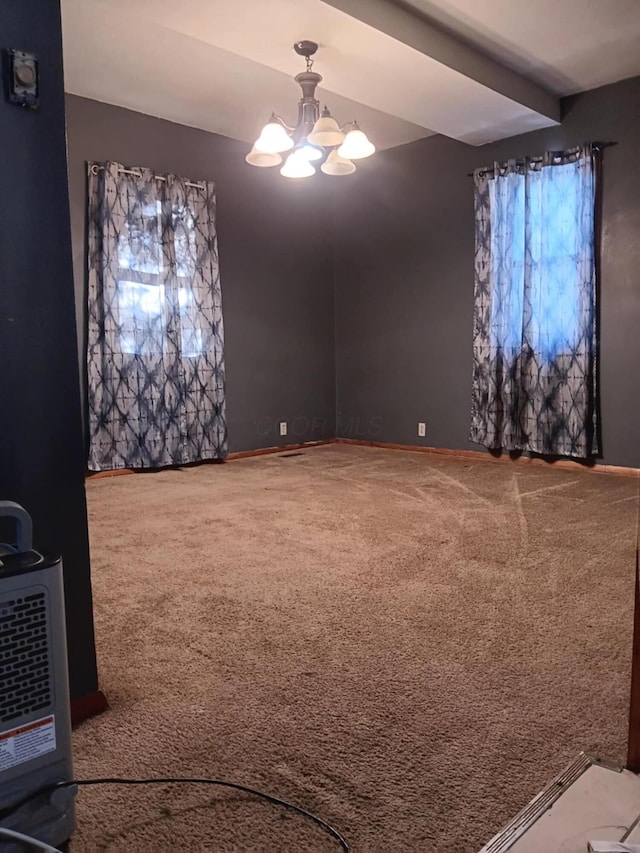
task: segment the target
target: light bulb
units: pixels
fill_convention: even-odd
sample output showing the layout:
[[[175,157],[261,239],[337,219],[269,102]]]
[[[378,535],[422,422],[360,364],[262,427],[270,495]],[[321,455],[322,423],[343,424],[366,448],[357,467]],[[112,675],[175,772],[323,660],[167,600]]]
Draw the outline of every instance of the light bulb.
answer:
[[[294,146],[294,142],[289,135],[281,123],[273,117],[263,128],[259,137],[255,143],[254,148],[261,153],[280,153],[289,150]]]
[[[342,144],[338,150],[339,156],[349,159],[361,159],[372,155],[376,150],[373,144],[354,122],[351,130],[349,130]]]
[[[324,156],[324,152],[320,147],[311,144],[306,140],[297,148],[297,153],[302,157],[312,162],[320,159]]]
[[[285,163],[279,172],[284,176],[290,178],[301,178],[308,177],[314,174],[316,170],[306,158],[297,151],[289,155]]]

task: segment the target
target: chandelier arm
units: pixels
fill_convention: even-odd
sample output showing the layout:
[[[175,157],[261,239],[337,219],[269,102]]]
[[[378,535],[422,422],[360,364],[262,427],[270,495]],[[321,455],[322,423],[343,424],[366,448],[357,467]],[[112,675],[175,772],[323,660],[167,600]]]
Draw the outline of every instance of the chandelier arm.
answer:
[[[280,115],[273,112],[271,117],[277,119],[279,123],[283,126],[286,131],[292,134],[296,128],[295,126],[289,126]]]

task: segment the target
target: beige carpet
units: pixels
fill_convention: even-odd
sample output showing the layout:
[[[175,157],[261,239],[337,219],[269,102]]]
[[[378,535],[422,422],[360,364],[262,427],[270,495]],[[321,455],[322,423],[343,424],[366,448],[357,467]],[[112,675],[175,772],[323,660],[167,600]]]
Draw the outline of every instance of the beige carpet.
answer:
[[[397,851],[460,853],[476,850],[581,750],[622,761],[625,748],[638,481],[624,477],[335,445],[290,456],[269,456],[183,470],[91,481],[88,487],[100,684],[111,702],[111,711],[80,726],[73,737],[77,776],[205,775],[235,780],[291,800],[332,822],[347,838],[354,853]],[[175,786],[169,789],[82,789],[78,801],[78,827],[72,851],[335,851],[339,846],[306,820],[240,794]]]

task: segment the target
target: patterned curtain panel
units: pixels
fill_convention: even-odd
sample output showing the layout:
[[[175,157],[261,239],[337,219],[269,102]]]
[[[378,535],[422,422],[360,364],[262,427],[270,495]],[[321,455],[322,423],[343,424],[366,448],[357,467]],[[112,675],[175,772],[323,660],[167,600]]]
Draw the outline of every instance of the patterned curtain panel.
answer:
[[[225,457],[227,449],[224,376],[223,327],[215,220],[215,184],[192,184],[171,174],[159,179],[146,168],[126,170],[119,163],[88,164],[88,341],[89,469],[96,471],[127,467],[136,468],[159,467]]]
[[[489,447],[582,458],[598,453],[596,423],[596,294],[594,225],[596,154],[589,145],[565,152],[477,171],[474,176],[476,227],[474,331],[473,344],[474,366],[470,440]]]

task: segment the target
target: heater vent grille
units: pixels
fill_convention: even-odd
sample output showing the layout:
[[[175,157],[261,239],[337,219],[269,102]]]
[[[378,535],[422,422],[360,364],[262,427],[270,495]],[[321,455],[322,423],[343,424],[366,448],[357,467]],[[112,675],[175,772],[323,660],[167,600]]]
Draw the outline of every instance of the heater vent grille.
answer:
[[[49,644],[48,611],[46,591],[23,595],[17,594],[15,598],[0,601],[0,723],[7,722],[46,708],[51,704],[53,691]]]

